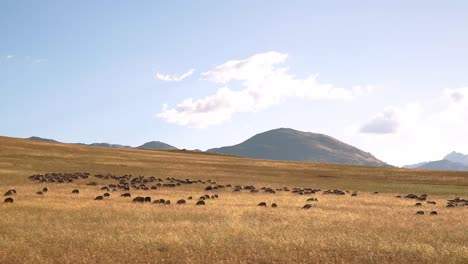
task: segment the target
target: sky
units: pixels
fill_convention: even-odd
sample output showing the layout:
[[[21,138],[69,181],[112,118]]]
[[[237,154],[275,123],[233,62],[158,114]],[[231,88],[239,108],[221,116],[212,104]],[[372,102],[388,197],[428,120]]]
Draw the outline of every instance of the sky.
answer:
[[[0,4],[0,135],[20,138],[38,136],[71,143],[78,142],[86,143],[101,142],[137,146],[149,141],[158,140],[181,148],[202,150],[239,143],[258,133],[281,127],[326,134],[371,153],[379,159],[396,166],[438,159],[455,150],[468,155],[468,1],[247,1],[40,1],[2,0]]]

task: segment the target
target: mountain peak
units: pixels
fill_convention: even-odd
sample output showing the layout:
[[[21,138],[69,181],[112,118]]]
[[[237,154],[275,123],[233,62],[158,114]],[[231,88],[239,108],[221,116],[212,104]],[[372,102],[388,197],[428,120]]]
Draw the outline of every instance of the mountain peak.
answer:
[[[461,153],[454,151],[452,151],[452,152],[446,155],[443,159],[446,160],[453,162],[461,163],[465,165],[468,165],[468,155],[465,155]]]

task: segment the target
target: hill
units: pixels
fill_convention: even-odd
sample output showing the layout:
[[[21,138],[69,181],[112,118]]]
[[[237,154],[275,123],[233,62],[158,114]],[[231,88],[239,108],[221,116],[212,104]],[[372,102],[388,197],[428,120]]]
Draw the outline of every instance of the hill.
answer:
[[[157,141],[150,141],[152,142],[148,142],[142,145],[137,147],[139,149],[148,149],[165,150],[177,150],[177,148],[163,142]]]
[[[57,143],[61,143],[61,142],[51,139],[44,138],[33,136],[26,139],[31,140],[42,142]]]
[[[210,149],[206,152],[212,152],[237,155],[244,157],[275,160],[300,161],[345,164],[375,166],[387,166],[389,165],[379,160],[369,153],[342,142],[326,135],[307,132],[303,132],[287,128],[280,128],[258,134],[243,142],[237,145]]]
[[[139,149],[115,148],[101,148],[72,144],[52,143],[5,137],[0,137],[0,182],[6,185],[14,185],[27,181],[26,176],[36,173],[59,171],[69,172],[74,171],[86,171],[92,173],[110,173],[122,175],[130,173],[136,175],[157,175],[167,177],[190,178],[204,179],[208,177],[222,182],[261,184],[266,182],[279,186],[315,186],[325,188],[341,188],[345,189],[410,192],[452,193],[467,194],[468,178],[468,172],[444,172],[395,168],[373,167],[349,165],[251,159],[213,153],[186,151],[159,150],[147,151]]]

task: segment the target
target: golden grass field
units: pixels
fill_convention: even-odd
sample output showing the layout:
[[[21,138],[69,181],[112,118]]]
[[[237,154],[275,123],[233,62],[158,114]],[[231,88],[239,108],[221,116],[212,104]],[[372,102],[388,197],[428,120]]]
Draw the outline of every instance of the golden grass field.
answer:
[[[2,194],[13,187],[17,192],[14,204],[0,204],[0,263],[260,263],[468,263],[468,207],[446,208],[446,200],[458,196],[468,199],[468,172],[444,172],[307,163],[258,160],[219,155],[178,151],[160,151],[98,148],[85,146],[45,143],[19,139],[0,137],[0,190]],[[274,194],[240,192],[234,194],[230,188],[205,192],[206,185],[198,184],[144,191],[131,189],[132,198],[122,198],[119,191],[111,193],[111,198],[96,202],[93,198],[103,193],[99,186],[116,182],[92,177],[67,184],[50,183],[44,184],[29,180],[29,175],[48,172],[83,172],[120,175],[127,174],[186,179],[213,180],[220,184],[267,186],[275,188],[288,187],[305,187],[359,191],[358,197],[315,194],[306,196],[285,192]],[[169,199],[174,203],[169,206],[131,203],[133,196],[138,195]],[[207,193],[219,195],[219,199],[207,200],[206,206],[195,206],[196,199],[187,201],[187,205],[175,205],[175,201],[191,195],[195,198]],[[427,193],[438,205],[423,204],[421,208],[414,207],[415,201],[394,196]],[[314,208],[307,210],[301,209],[309,196],[318,198]],[[258,202],[277,203],[279,208],[257,207]],[[50,189],[44,196],[36,195],[45,185]],[[76,188],[80,189],[80,195],[72,195],[71,191]],[[432,210],[439,211],[437,216],[427,215]],[[99,182],[98,186],[85,185],[91,181]],[[415,215],[418,210],[426,211],[426,215]]]

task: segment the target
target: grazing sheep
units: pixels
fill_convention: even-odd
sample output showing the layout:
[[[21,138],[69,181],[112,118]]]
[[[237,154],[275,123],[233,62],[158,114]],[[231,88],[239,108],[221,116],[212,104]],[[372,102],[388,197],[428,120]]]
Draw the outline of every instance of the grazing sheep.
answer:
[[[166,200],[165,205],[170,205],[171,203],[171,201],[170,200]]]
[[[129,193],[125,193],[121,194],[121,197],[131,197],[131,194]]]
[[[36,192],[37,195],[43,195],[43,192],[41,191]]]
[[[5,203],[13,203],[14,202],[13,198],[9,197],[5,199],[4,202]]]
[[[137,196],[139,197],[135,197],[133,200],[134,203],[142,203],[146,200],[145,199],[144,197]]]
[[[102,200],[105,198],[102,196],[98,196],[93,200]]]
[[[103,186],[103,188],[102,186],[100,190],[103,190],[110,191],[110,188],[107,186]]]
[[[273,208],[277,208],[279,206],[275,203],[272,203],[271,207]]]
[[[191,200],[194,198],[191,196],[190,196],[186,199]]]
[[[375,192],[372,194],[379,194],[379,192]]]
[[[434,201],[427,201],[428,204],[431,204],[436,205],[436,202]]]
[[[416,214],[419,215],[424,215],[424,211],[417,211]]]
[[[180,205],[185,204],[187,202],[183,199],[179,200],[178,199],[177,204]]]
[[[305,204],[303,207],[303,209],[309,209],[313,207],[312,204]]]
[[[257,205],[260,206],[266,207],[267,206],[266,202],[261,202]]]
[[[431,211],[430,213],[431,217],[433,215],[438,215],[437,211]]]
[[[78,189],[74,189],[73,191],[72,189],[72,194],[79,194],[79,190]]]
[[[318,201],[318,199],[316,198],[309,198],[305,201],[309,202],[312,201]]]
[[[396,198],[401,198],[401,196],[399,195],[397,195]]]
[[[416,203],[415,206],[422,206],[422,203]]]
[[[164,204],[165,204],[166,200],[164,199],[159,199],[159,203]]]
[[[42,191],[42,192],[46,193],[44,192],[48,192],[48,188],[46,187],[44,187]]]
[[[152,198],[151,200],[151,197],[145,197],[144,200],[144,202],[151,202]]]
[[[103,196],[106,197],[110,197],[110,193],[104,193]]]
[[[9,196],[17,193],[15,192],[17,191],[12,190],[8,190],[4,195],[5,196]]]
[[[201,200],[197,201],[196,205],[205,205],[205,201],[204,200]]]

